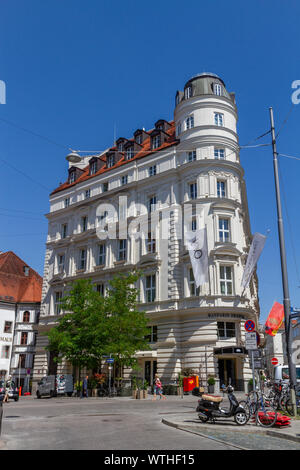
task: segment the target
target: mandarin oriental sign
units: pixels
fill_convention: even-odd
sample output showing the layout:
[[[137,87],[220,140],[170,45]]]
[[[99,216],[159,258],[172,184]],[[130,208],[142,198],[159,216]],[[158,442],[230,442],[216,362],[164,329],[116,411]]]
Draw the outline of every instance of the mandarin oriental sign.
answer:
[[[6,337],[0,337],[0,341],[8,342],[12,342],[12,338]]]

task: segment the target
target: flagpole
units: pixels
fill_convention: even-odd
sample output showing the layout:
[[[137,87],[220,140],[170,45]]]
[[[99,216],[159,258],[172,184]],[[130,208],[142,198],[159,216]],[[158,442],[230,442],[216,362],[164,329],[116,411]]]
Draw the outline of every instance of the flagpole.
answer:
[[[284,297],[283,302],[284,306],[285,328],[287,357],[288,361],[291,390],[291,399],[295,416],[297,416],[295,389],[296,384],[297,384],[296,369],[295,365],[292,360],[291,349],[291,339],[292,337],[291,332],[290,311],[291,311],[289,291],[288,280],[286,256],[283,221],[282,213],[279,178],[277,153],[275,132],[273,111],[272,107],[269,107],[272,139],[273,157],[273,163],[275,183],[278,223],[278,229],[280,249],[281,264],[283,291]]]

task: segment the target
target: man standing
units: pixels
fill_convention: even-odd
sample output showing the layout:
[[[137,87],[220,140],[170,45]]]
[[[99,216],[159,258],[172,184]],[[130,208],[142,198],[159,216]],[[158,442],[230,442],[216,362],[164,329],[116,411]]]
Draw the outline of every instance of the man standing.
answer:
[[[81,398],[85,397],[88,398],[88,376],[87,374],[83,381],[82,388]]]

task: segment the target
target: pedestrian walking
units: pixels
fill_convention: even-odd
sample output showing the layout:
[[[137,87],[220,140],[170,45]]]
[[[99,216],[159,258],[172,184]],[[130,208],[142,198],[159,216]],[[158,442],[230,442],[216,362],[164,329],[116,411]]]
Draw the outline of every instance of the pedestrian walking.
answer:
[[[81,398],[85,397],[88,398],[88,376],[87,374],[83,381],[82,387]]]
[[[163,391],[162,384],[158,375],[159,374],[155,374],[154,387],[154,396],[152,400],[153,401],[155,401],[157,396],[158,394],[160,398],[161,399],[166,400],[166,398],[163,394]]]
[[[6,381],[5,388],[5,392],[3,400],[3,402],[7,402],[8,404],[9,400],[9,394],[10,382],[8,381]]]

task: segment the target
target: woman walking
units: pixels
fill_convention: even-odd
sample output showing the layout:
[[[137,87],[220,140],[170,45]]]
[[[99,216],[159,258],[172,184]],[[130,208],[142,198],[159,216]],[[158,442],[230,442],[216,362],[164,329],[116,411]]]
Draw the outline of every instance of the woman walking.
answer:
[[[161,400],[161,397],[164,401],[166,398],[163,394],[162,384],[158,375],[159,374],[155,374],[154,387],[154,396],[152,400],[153,401],[157,400],[156,399],[156,396],[159,395]]]

